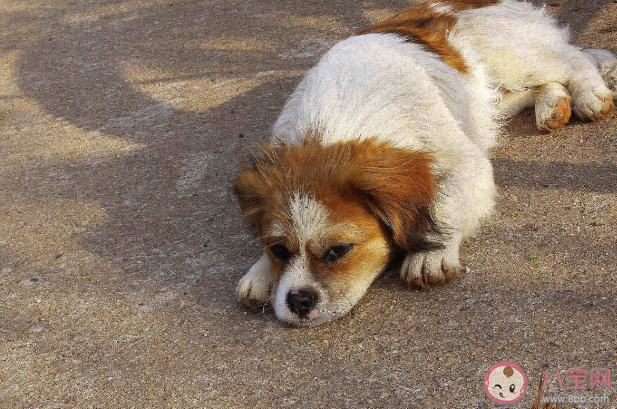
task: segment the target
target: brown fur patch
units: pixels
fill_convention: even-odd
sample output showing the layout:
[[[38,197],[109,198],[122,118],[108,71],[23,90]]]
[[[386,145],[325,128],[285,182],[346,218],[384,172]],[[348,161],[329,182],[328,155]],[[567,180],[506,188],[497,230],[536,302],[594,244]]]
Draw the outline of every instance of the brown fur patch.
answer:
[[[448,41],[448,34],[455,25],[457,20],[453,15],[435,12],[428,3],[420,3],[409,8],[399,14],[368,29],[363,30],[358,34],[383,33],[392,33],[406,37],[408,41],[418,43],[423,45],[430,51],[439,54],[444,62],[459,71],[464,72],[468,72],[468,67],[461,55],[452,47]]]
[[[326,234],[322,235],[321,240],[308,240],[306,251],[309,256],[310,269],[324,284],[336,280],[336,286],[330,286],[328,291],[337,291],[345,294],[354,283],[353,279],[361,278],[362,272],[374,279],[375,271],[381,271],[388,262],[392,245],[392,239],[390,234],[382,223],[372,214],[365,207],[360,199],[356,197],[347,197],[333,192],[332,196],[322,199],[322,203],[328,208],[330,225]],[[330,247],[339,243],[353,243],[354,247],[350,251],[348,257],[343,257],[333,263],[327,263],[324,256]]]
[[[395,147],[390,144],[372,139],[348,141],[324,146],[317,140],[309,137],[300,146],[286,145],[262,148],[261,156],[253,157],[251,165],[246,167],[236,180],[233,189],[244,215],[259,231],[262,236],[267,227],[275,221],[288,231],[293,230],[289,216],[289,198],[296,194],[308,194],[328,208],[336,219],[354,221],[367,215],[378,220],[389,233],[396,245],[408,250],[423,250],[432,246],[423,239],[425,233],[434,228],[430,216],[430,208],[434,193],[434,181],[430,166],[432,159],[429,154]],[[293,252],[298,243],[286,243]]]

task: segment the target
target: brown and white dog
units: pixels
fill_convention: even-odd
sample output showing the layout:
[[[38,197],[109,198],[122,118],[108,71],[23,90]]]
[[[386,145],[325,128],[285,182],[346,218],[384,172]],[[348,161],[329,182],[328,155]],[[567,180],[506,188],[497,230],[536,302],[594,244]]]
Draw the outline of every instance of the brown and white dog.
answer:
[[[460,274],[459,246],[491,212],[496,197],[488,150],[495,144],[504,118],[535,105],[537,127],[546,131],[566,125],[573,110],[580,119],[596,120],[612,110],[617,76],[617,60],[608,50],[584,50],[569,43],[568,33],[540,8],[513,0],[430,0],[416,5],[390,19],[336,44],[305,76],[284,107],[273,128],[271,145],[263,148],[237,178],[233,187],[245,218],[255,226],[264,245],[264,254],[240,281],[236,291],[241,302],[255,306],[271,300],[278,319],[293,325],[311,325],[330,321],[344,315],[358,302],[374,279],[382,272],[396,249],[407,252],[399,274],[406,283],[422,287],[443,283]]]

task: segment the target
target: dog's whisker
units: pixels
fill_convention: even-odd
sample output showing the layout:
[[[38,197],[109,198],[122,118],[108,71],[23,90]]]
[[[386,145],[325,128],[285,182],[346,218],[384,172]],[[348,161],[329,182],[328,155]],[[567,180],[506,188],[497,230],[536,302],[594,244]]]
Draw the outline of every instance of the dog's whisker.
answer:
[[[347,300],[349,302],[350,308],[353,308],[354,305],[353,304],[349,298],[348,299],[347,295],[344,295],[344,296]]]

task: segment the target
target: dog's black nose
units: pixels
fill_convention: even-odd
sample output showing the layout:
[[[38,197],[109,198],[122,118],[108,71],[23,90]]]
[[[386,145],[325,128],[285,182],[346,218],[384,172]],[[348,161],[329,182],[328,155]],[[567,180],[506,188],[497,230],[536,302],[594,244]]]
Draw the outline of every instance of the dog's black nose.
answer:
[[[313,309],[317,303],[318,299],[318,295],[316,291],[312,289],[308,288],[303,289],[290,291],[287,295],[287,303],[290,310],[302,318],[306,317]]]

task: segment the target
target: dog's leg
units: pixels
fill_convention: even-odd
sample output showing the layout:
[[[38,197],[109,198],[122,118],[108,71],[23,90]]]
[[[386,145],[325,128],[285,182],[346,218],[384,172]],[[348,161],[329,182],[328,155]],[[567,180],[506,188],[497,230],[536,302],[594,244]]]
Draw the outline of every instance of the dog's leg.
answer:
[[[612,91],[613,98],[617,98],[617,57],[611,52],[607,50],[596,48],[591,48],[582,50],[586,53],[592,56],[596,63],[600,72],[600,73],[609,89]]]
[[[265,303],[269,299],[270,293],[270,289],[273,279],[270,261],[267,255],[263,254],[261,258],[250,268],[249,272],[242,277],[237,286],[236,291],[239,301],[250,308],[254,308]]]
[[[469,156],[448,164],[459,169],[449,170],[449,176],[441,180],[437,188],[438,192],[433,202],[432,214],[441,234],[427,237],[428,239],[442,244],[443,248],[431,251],[415,253],[411,252],[407,255],[402,265],[400,273],[402,279],[413,286],[426,287],[444,283],[460,274],[461,264],[459,260],[459,248],[462,241],[467,237],[474,233],[481,220],[490,214],[494,204],[496,194],[491,163],[482,151],[469,147]]]
[[[567,89],[562,85],[556,82],[551,82],[540,87],[538,94],[535,99],[535,108],[536,124],[539,130],[551,131],[563,127],[568,123],[571,116],[571,109],[572,99]]]
[[[503,92],[502,97],[497,106],[498,110],[508,118],[513,117],[525,109],[533,107],[538,92],[536,88],[531,88],[515,92],[507,91]]]
[[[597,120],[609,113],[614,106],[613,101],[615,82],[617,75],[617,60],[613,60],[605,55],[599,56],[599,52],[591,53],[582,52],[578,47],[566,43],[556,44],[555,49],[543,49],[539,46],[534,55],[550,55],[551,57],[534,65],[533,59],[528,60],[522,53],[515,56],[520,58],[516,65],[521,69],[513,73],[499,67],[496,77],[499,83],[505,84],[514,89],[529,88],[538,88],[537,83],[542,82],[535,101],[536,111],[536,122],[539,129],[550,131],[561,127],[568,122],[570,114],[567,104],[571,106],[576,116],[583,120]],[[508,114],[507,110],[517,111],[511,108],[525,108],[530,90],[518,91],[498,105],[499,108]],[[600,68],[604,70],[601,76]],[[611,83],[613,88],[607,88]],[[594,59],[597,54],[599,60]]]

